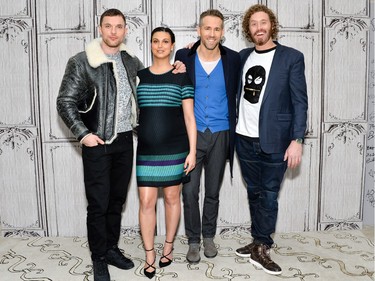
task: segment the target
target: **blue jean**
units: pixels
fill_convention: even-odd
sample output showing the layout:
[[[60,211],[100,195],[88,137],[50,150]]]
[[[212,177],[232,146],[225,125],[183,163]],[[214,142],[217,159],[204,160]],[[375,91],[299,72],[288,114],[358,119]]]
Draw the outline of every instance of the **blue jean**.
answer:
[[[285,153],[278,153],[268,154],[262,151],[260,145],[259,140],[236,134],[236,149],[240,164],[242,176],[247,186],[247,191],[250,211],[251,223],[251,233],[255,243],[259,244],[261,243],[270,246],[274,243],[271,234],[275,232],[278,210],[278,196],[285,172],[287,168],[287,162],[283,160]]]
[[[101,145],[90,147],[82,146],[82,152],[86,197],[88,202],[87,213],[87,230],[89,247],[91,251],[93,261],[105,255],[107,249],[117,246],[120,234],[121,220],[123,205],[126,200],[128,188],[132,172],[133,158],[133,142],[132,131],[120,133],[116,139],[111,144]]]

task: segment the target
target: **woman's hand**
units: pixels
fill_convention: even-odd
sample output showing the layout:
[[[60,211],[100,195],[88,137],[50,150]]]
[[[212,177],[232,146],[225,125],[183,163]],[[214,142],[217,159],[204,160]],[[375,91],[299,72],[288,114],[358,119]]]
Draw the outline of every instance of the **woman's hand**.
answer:
[[[186,158],[184,166],[184,171],[186,175],[195,168],[196,162],[196,158],[195,153],[189,153],[187,157]]]

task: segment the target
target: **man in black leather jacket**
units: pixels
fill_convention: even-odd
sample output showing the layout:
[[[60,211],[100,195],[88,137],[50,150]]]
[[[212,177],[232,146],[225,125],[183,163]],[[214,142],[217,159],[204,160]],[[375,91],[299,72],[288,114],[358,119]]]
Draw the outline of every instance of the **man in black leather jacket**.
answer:
[[[93,263],[94,281],[109,281],[108,264],[124,269],[134,268],[134,263],[123,255],[118,246],[120,231],[122,207],[125,202],[132,171],[133,159],[133,143],[132,128],[136,126],[137,119],[136,96],[136,81],[137,71],[144,68],[140,60],[126,51],[123,42],[127,31],[125,18],[121,11],[114,9],[109,9],[101,15],[99,30],[101,37],[89,43],[85,51],[78,54],[69,59],[59,92],[57,100],[57,110],[63,121],[82,145],[82,154],[86,195],[88,203],[87,212],[87,221],[88,241]]]

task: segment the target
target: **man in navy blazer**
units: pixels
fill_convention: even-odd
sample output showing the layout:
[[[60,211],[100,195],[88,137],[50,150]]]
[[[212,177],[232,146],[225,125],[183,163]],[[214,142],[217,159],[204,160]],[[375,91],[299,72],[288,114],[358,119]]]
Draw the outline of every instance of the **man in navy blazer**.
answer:
[[[287,168],[295,168],[300,164],[302,156],[302,149],[306,127],[308,102],[304,69],[304,57],[302,53],[292,48],[284,46],[275,41],[278,33],[278,25],[276,17],[270,9],[263,5],[258,4],[249,8],[245,14],[242,24],[244,34],[249,41],[254,43],[255,48],[244,49],[240,52],[242,67],[241,85],[238,92],[238,120],[236,128],[236,149],[240,164],[242,176],[247,186],[248,199],[250,208],[252,243],[236,250],[236,254],[242,257],[250,257],[250,262],[270,274],[276,275],[282,273],[281,269],[270,257],[270,249],[273,243],[271,236],[275,231],[278,209],[278,196],[285,172]]]
[[[229,158],[231,174],[232,173],[235,142],[236,110],[236,99],[238,83],[241,68],[239,54],[231,49],[224,47],[220,43],[224,33],[224,17],[220,11],[213,9],[203,12],[200,16],[199,25],[197,29],[200,40],[195,43],[191,49],[184,48],[177,51],[176,58],[184,63],[195,88],[194,109],[198,132],[197,141],[196,167],[190,174],[190,182],[184,184],[184,188],[182,189],[184,206],[185,232],[188,237],[189,249],[186,257],[189,263],[194,264],[200,262],[200,246],[201,234],[203,237],[204,255],[209,258],[213,258],[218,254],[213,240],[216,232],[219,202],[219,195],[227,159]],[[201,173],[204,166],[205,172],[205,189],[202,222],[199,207],[199,193]]]

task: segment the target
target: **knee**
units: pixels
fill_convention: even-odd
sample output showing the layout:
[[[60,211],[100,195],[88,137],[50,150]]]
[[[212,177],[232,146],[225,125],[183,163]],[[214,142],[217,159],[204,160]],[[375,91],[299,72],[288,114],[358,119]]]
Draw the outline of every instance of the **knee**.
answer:
[[[180,192],[178,191],[174,192],[171,192],[164,194],[164,201],[166,205],[176,205],[180,203]]]
[[[99,216],[104,215],[107,213],[108,207],[108,200],[104,200],[104,199],[102,200],[89,200],[87,208],[87,212],[89,216]]]
[[[271,210],[274,211],[278,210],[278,194],[277,192],[273,192],[267,191],[262,193],[260,197],[260,205],[263,209],[267,210]]]
[[[247,193],[249,202],[253,202],[257,200],[259,198],[260,194],[260,189],[256,187],[248,187],[247,189]]]
[[[140,210],[144,212],[146,211],[155,210],[156,202],[153,198],[147,197],[140,197]]]
[[[196,194],[190,191],[183,191],[183,199],[184,205],[189,205],[199,201],[199,194]]]

